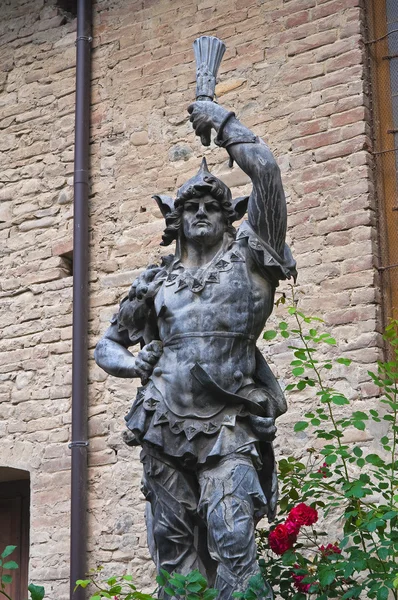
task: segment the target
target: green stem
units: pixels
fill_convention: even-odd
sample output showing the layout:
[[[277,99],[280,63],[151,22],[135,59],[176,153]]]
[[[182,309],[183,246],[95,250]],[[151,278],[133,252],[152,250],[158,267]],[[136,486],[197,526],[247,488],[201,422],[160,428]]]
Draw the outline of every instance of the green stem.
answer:
[[[390,505],[392,510],[394,504],[393,497],[394,497],[395,463],[396,458],[397,438],[396,430],[397,420],[397,410],[395,407],[394,411],[393,434],[393,443],[391,457],[392,455],[391,468],[391,492]],[[394,384],[394,406],[397,402],[398,394],[397,383],[396,381]]]
[[[2,590],[0,590],[0,593],[4,595],[8,600],[12,600],[12,598],[6,593]]]
[[[323,384],[321,376],[319,371],[312,357],[312,353],[310,350],[306,340],[305,341],[302,325],[296,311],[294,314],[295,318],[299,331],[299,336],[304,346],[312,369],[316,375],[317,380],[320,388],[323,393],[327,393],[327,390]],[[342,433],[337,429],[337,424],[334,417],[330,402],[327,402],[327,404],[329,415],[336,433],[337,443],[341,451],[342,449],[342,444],[338,433]],[[350,480],[347,465],[345,459],[341,453],[341,458],[346,478],[348,483]],[[292,289],[292,295],[293,303],[295,306],[296,302],[294,292]]]

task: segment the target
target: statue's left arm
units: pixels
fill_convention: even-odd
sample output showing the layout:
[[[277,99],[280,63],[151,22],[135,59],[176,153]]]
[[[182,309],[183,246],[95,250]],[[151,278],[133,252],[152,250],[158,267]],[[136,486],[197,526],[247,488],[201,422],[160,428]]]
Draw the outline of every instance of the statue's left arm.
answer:
[[[195,131],[198,136],[211,125],[217,133],[216,143],[227,149],[229,155],[252,180],[253,188],[249,198],[248,207],[248,220],[251,227],[260,239],[268,245],[283,260],[284,255],[287,217],[286,204],[279,167],[267,145],[236,118],[234,114],[214,102],[195,102],[188,108]]]

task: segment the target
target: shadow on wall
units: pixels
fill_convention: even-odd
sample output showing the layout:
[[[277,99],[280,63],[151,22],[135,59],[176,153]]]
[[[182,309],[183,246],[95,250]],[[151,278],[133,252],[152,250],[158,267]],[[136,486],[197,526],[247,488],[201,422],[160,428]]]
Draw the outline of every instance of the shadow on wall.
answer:
[[[62,11],[67,14],[64,16],[73,18],[77,16],[77,0],[56,0],[56,6],[62,10]]]

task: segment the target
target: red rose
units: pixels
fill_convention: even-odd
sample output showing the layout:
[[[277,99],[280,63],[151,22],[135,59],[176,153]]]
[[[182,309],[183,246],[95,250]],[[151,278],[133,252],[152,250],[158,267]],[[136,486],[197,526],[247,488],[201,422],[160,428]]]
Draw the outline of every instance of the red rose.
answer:
[[[320,545],[320,550],[322,555],[326,557],[332,554],[341,554],[341,550],[337,545],[330,543],[325,547],[324,545]]]
[[[312,584],[303,584],[302,581],[307,575],[298,575],[292,572],[292,576],[294,585],[299,592],[306,593],[308,592]],[[294,564],[294,568],[298,569],[300,568],[298,564]]]
[[[316,510],[309,506],[303,503],[300,503],[289,512],[288,520],[294,522],[298,527],[312,525],[317,522],[318,518],[318,514]]]
[[[276,554],[281,555],[283,554],[292,547],[294,542],[289,534],[287,527],[283,524],[278,524],[269,534],[269,544],[271,548]]]
[[[298,534],[300,530],[300,526],[295,522],[291,520],[288,518],[285,524],[285,526],[288,532],[289,536],[289,537],[294,538],[294,541],[296,541]]]

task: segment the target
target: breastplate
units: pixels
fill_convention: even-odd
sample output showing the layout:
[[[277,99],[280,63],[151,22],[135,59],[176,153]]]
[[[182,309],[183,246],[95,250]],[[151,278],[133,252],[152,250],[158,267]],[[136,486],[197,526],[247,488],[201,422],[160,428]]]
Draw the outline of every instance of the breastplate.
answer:
[[[193,376],[191,370],[198,363],[221,388],[235,393],[241,386],[251,382],[255,367],[255,342],[268,314],[269,299],[261,297],[253,285],[244,253],[234,244],[204,275],[201,279],[186,271],[177,260],[172,267],[155,300],[155,308],[158,318],[158,327],[164,350],[151,377],[152,382],[161,394],[168,409],[176,416],[208,419],[223,410],[225,402],[207,391]]]

